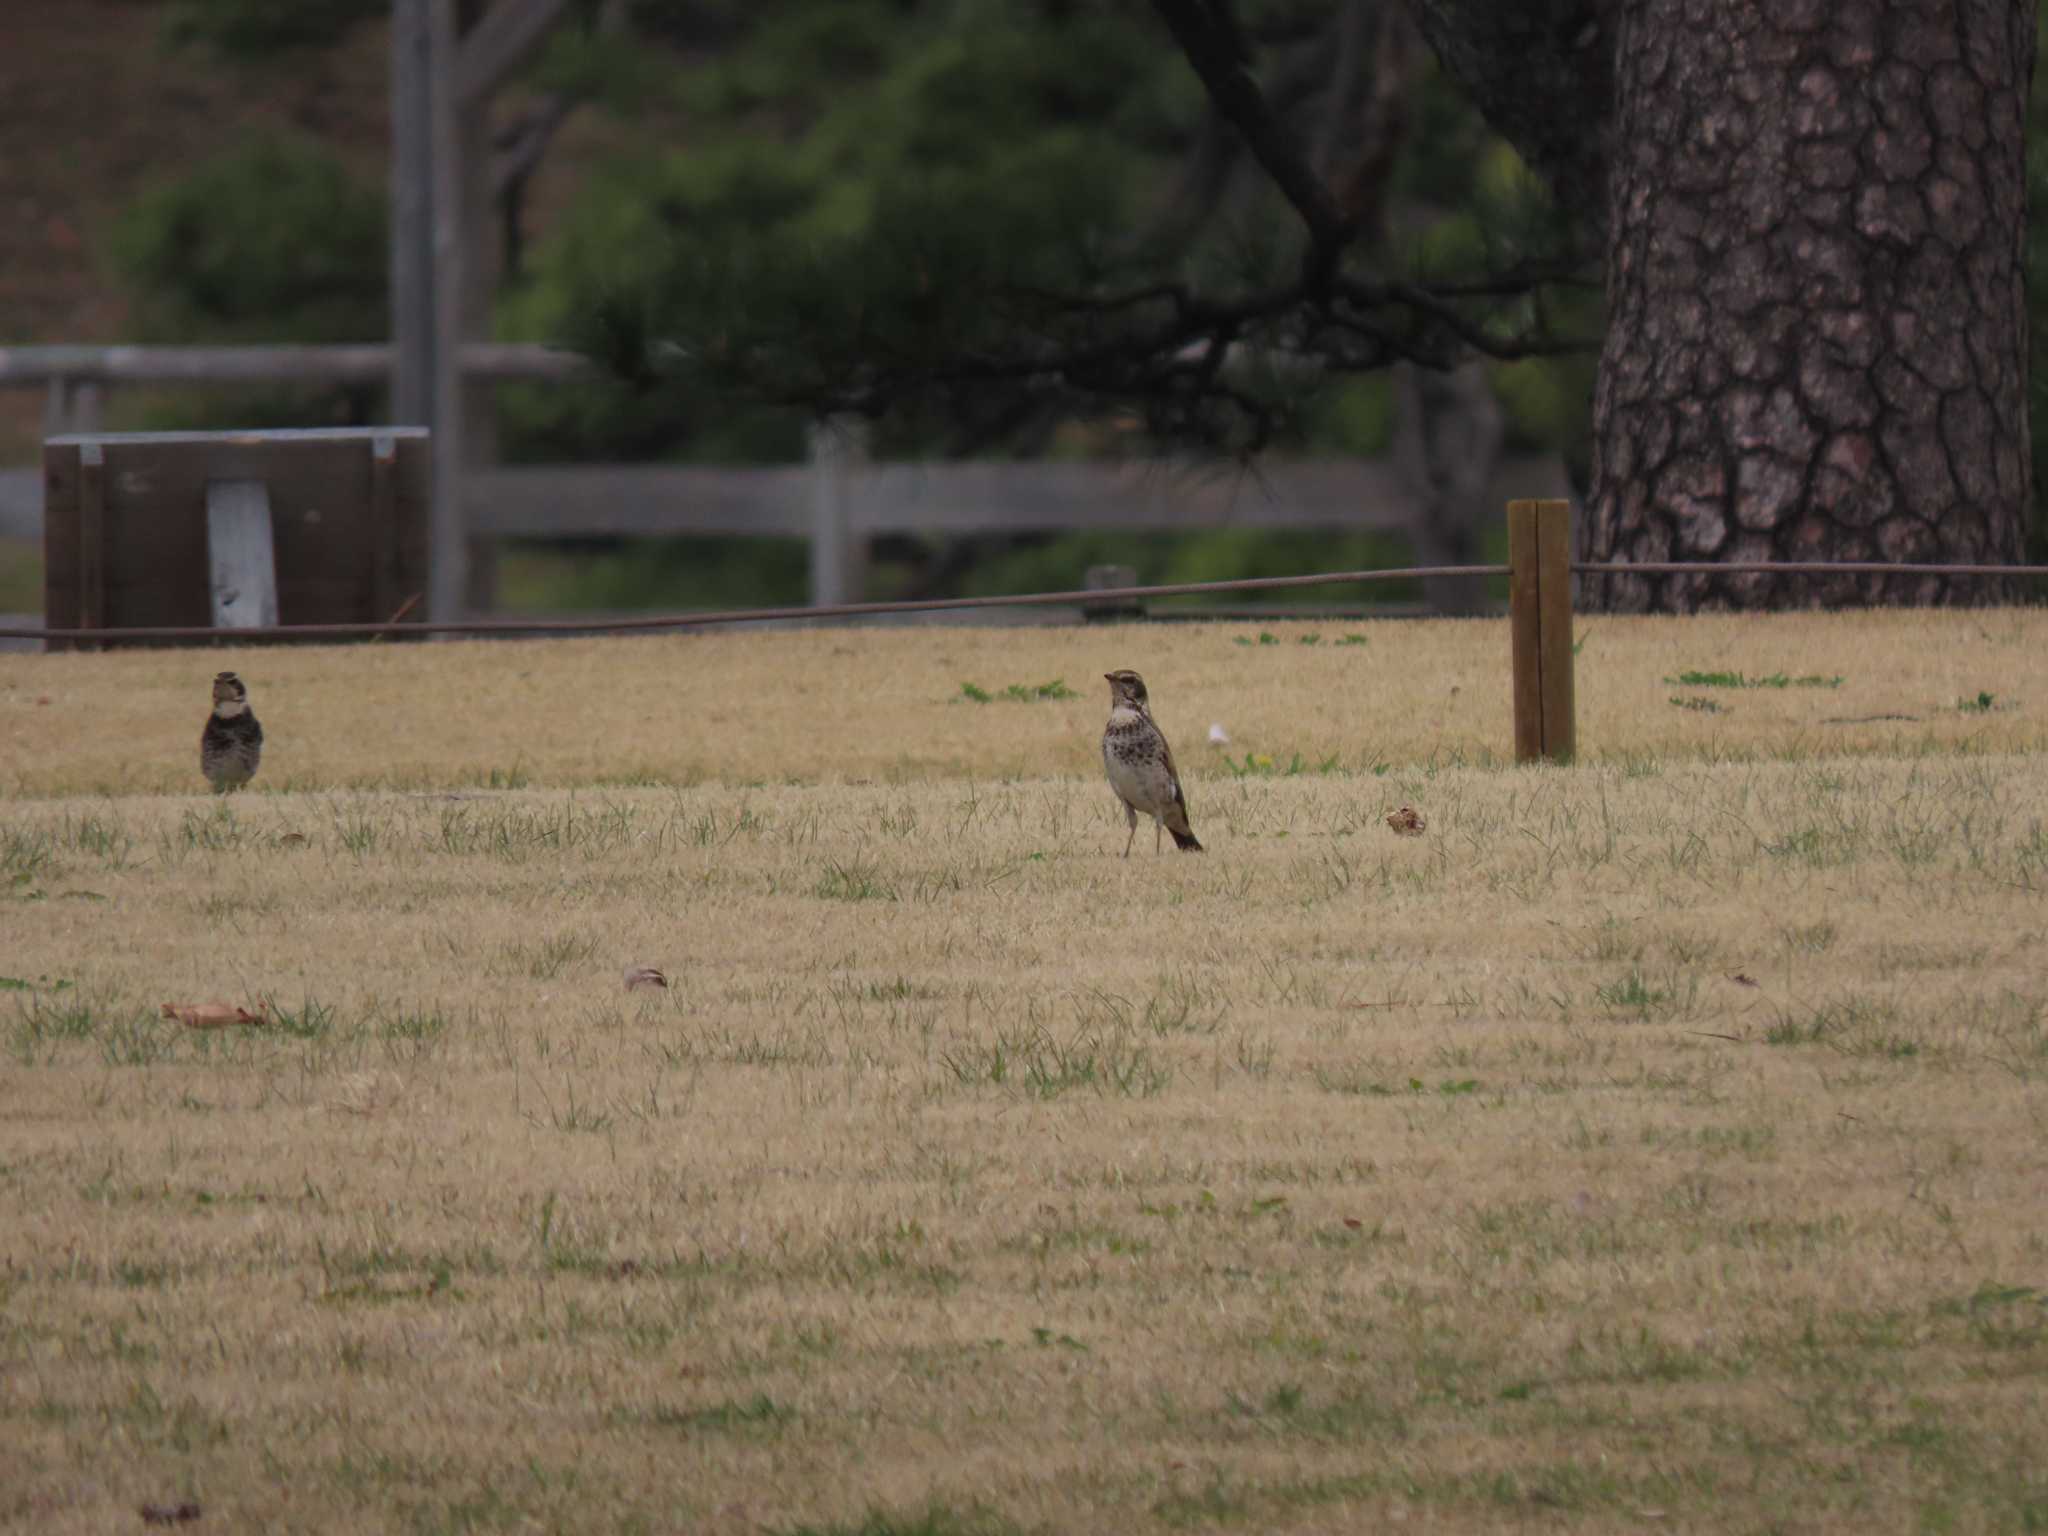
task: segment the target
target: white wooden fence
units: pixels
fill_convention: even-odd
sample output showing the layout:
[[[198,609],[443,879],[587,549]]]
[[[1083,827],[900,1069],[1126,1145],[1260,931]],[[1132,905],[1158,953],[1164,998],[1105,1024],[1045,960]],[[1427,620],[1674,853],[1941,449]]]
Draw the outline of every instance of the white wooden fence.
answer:
[[[1251,473],[1209,463],[1018,461],[870,463],[857,450],[857,439],[821,428],[805,465],[747,468],[650,465],[477,466],[466,474],[462,493],[468,529],[483,538],[534,537],[766,535],[809,539],[814,604],[858,599],[861,550],[878,533],[956,535],[1038,531],[1178,531],[1221,528],[1407,532],[1426,504],[1422,492],[1389,460],[1270,460]],[[42,385],[50,392],[45,424],[51,433],[100,430],[103,388],[127,384],[298,381],[385,383],[394,363],[389,345],[336,347],[0,347],[0,387]],[[464,371],[476,378],[568,378],[588,366],[574,355],[536,346],[470,344],[463,351]],[[1566,496],[1566,475],[1557,458],[1503,459],[1487,496],[1490,503]],[[0,536],[41,537],[40,469],[0,469]]]

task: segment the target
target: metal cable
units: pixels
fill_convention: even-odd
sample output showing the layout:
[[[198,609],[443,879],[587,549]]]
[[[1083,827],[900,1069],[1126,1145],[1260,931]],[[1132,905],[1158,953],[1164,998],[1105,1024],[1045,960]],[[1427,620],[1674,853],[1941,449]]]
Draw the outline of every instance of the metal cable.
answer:
[[[1484,578],[1511,574],[1506,564],[1367,570],[1100,589],[919,600],[745,609],[613,619],[545,618],[382,623],[374,622],[262,626],[224,630],[208,626],[151,626],[50,629],[24,626],[0,626],[0,639],[39,639],[48,641],[345,639],[395,635],[591,634],[664,631],[740,623],[796,621],[940,611],[1059,605],[1097,605],[1152,598],[1450,577]],[[1645,562],[1641,563],[1572,563],[1573,574],[1621,576],[1702,575],[2048,577],[2048,566],[1925,564],[1866,562]]]
[[[224,630],[206,626],[147,626],[120,628],[56,629],[0,626],[0,637],[66,641],[125,640],[348,638],[386,635],[640,632],[692,628],[731,623],[802,620],[966,609],[1112,603],[1134,599],[1442,577],[1489,577],[1509,574],[1505,564],[1372,570],[1043,593],[749,609],[612,619],[543,618],[391,623],[339,623],[263,626]]]

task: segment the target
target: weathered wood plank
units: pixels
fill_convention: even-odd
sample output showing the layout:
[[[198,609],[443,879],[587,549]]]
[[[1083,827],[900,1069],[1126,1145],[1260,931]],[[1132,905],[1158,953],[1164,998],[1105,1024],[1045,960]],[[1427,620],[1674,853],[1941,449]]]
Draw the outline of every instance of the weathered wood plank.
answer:
[[[260,480],[210,480],[205,491],[212,619],[216,628],[231,629],[272,626],[278,623],[277,579],[269,494]]]
[[[1508,505],[1511,687],[1515,761],[1520,765],[1540,761],[1544,753],[1542,718],[1543,709],[1540,589],[1539,512],[1542,502],[1524,499]]]
[[[52,512],[44,521],[45,621],[56,627],[77,627],[89,617],[119,627],[382,621],[426,587],[428,434],[420,429],[384,428],[235,433],[119,434],[46,440],[42,492]],[[222,525],[219,508],[248,493],[222,492],[223,481],[256,482],[268,499],[268,552],[238,552],[256,536]],[[269,614],[248,611],[251,569],[273,573]],[[217,583],[243,593],[223,617],[212,598]],[[98,614],[85,611],[98,591]]]
[[[542,466],[480,471],[469,478],[471,525],[476,532],[499,537],[662,536],[681,534],[807,537],[810,529],[810,470],[797,466],[739,469],[690,466]]]
[[[384,382],[393,370],[396,348],[386,342],[342,345],[258,346],[97,346],[63,345],[0,347],[0,386],[70,381],[105,383]],[[459,350],[463,373],[478,378],[561,379],[588,372],[593,365],[580,355],[536,344],[469,342]]]
[[[43,455],[43,485],[38,500],[52,511],[43,523],[44,613],[46,625],[68,629],[78,625],[78,563],[77,520],[73,513],[78,497],[80,449],[75,444],[45,443]]]
[[[92,628],[104,625],[106,610],[106,471],[104,453],[98,444],[85,444],[80,449],[78,473],[78,587],[77,610],[79,628]]]
[[[854,481],[854,524],[871,531],[896,530],[956,534],[1038,531],[1070,528],[1169,531],[1193,527],[1400,529],[1412,492],[1390,466],[1374,462],[1275,463],[1254,473],[1159,462],[1124,466],[1062,462],[879,465]]]
[[[1576,752],[1575,719],[1575,661],[1572,632],[1573,607],[1570,570],[1571,504],[1564,500],[1537,501],[1540,624],[1542,736],[1544,756],[1559,763],[1572,762]]]
[[[429,111],[432,231],[431,263],[432,347],[431,408],[433,473],[430,521],[431,560],[426,614],[431,620],[450,621],[463,617],[468,551],[463,477],[466,466],[461,380],[457,356],[463,337],[463,292],[469,261],[466,234],[464,177],[477,169],[464,165],[464,115],[455,80],[461,38],[456,0],[428,0],[431,60]]]
[[[1257,478],[1171,466],[1020,462],[871,465],[847,475],[849,529],[865,534],[894,531],[953,535],[1018,531],[1182,531],[1204,527],[1404,531],[1412,492],[1390,466],[1372,461],[1310,461],[1274,464]],[[469,500],[474,531],[494,536],[549,537],[759,534],[802,538],[812,531],[814,512],[809,470],[795,468],[733,469],[686,466],[554,466],[500,469],[473,475]],[[1492,489],[1497,498],[1562,494],[1566,477],[1555,459],[1525,459],[1506,462]]]
[[[729,535],[807,536],[810,528],[810,470],[794,466],[737,469],[693,466],[531,466],[472,473],[467,494],[473,532],[494,537]],[[1366,522],[1360,514],[1370,483],[1357,462],[1326,465],[1334,483],[1319,494],[1271,504],[1256,490],[1237,501],[1201,495],[1164,511],[1113,506],[1104,512],[1092,491],[1069,504],[1047,500],[1047,483],[1038,480],[1032,505],[1018,508],[1044,520],[1028,526],[1082,530],[1109,527],[1184,529],[1219,525],[1208,520],[1221,508],[1236,527],[1391,527],[1404,500],[1389,515]],[[983,488],[995,502],[962,510],[957,481],[946,495],[934,495],[931,484],[863,525],[869,531],[898,529],[920,532],[1003,531],[1003,511],[1016,504],[1005,484],[1005,471],[1041,466],[997,465]],[[35,471],[0,471],[0,536],[35,537],[42,533],[41,478]],[[1555,460],[1527,459],[1508,462],[1490,491],[1496,500],[1561,497],[1566,479]],[[361,436],[360,429],[316,429],[295,437]],[[1061,466],[1081,482],[1098,466]],[[419,429],[392,429],[394,437],[419,439]],[[285,434],[237,434],[249,440],[269,440]],[[214,434],[157,434],[197,441]],[[1352,490],[1343,487],[1345,476],[1356,477]]]
[[[372,442],[368,529],[371,602],[373,614],[388,618],[395,610],[400,600],[396,590],[399,553],[397,525],[397,440],[389,434],[377,436]]]
[[[46,440],[46,444],[81,445],[92,442],[108,448],[139,447],[149,449],[187,445],[207,445],[215,451],[247,459],[275,446],[316,451],[320,445],[340,443],[367,446],[379,435],[424,443],[429,435],[426,429],[401,427],[330,427],[324,428],[265,429],[226,432],[192,431],[68,434]]]

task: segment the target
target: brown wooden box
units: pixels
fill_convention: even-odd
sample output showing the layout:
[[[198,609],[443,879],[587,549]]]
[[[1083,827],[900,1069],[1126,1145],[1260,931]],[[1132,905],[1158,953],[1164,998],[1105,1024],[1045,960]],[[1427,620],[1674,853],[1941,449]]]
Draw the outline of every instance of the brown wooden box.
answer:
[[[269,490],[280,624],[385,621],[429,583],[430,432],[417,426],[217,433],[119,433],[57,436],[44,441],[45,624],[50,628],[206,626],[211,622],[206,485],[211,480],[261,480]]]

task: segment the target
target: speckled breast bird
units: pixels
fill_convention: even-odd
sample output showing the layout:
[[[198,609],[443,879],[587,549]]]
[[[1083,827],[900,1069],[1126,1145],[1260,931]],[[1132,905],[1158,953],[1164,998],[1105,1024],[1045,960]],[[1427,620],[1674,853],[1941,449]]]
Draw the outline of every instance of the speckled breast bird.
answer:
[[[223,671],[213,681],[213,708],[201,736],[200,757],[201,769],[215,793],[224,793],[242,787],[251,779],[259,767],[264,733],[248,702],[248,689],[233,671]]]
[[[1120,670],[1104,674],[1111,687],[1111,710],[1101,743],[1108,780],[1125,809],[1130,832],[1123,857],[1129,857],[1141,811],[1155,820],[1155,854],[1161,851],[1160,830],[1170,831],[1180,851],[1203,851],[1190,826],[1184,792],[1166,738],[1151,716],[1146,686],[1136,671]]]

